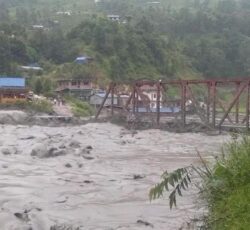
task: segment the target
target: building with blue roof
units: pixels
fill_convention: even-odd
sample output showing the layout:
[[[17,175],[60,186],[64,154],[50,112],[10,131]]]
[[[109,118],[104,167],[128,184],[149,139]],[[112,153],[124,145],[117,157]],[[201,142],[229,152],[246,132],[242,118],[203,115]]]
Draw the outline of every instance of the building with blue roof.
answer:
[[[25,88],[25,78],[17,77],[1,77],[0,75],[0,88]]]

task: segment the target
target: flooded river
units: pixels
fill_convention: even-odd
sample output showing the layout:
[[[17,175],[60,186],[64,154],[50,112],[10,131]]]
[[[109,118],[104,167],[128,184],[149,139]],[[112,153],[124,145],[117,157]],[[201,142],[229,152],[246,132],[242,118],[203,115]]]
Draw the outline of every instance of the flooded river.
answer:
[[[178,207],[170,211],[167,199],[161,199],[150,203],[148,197],[149,189],[159,181],[159,176],[166,169],[170,171],[174,169],[198,162],[196,148],[205,156],[215,155],[219,151],[222,144],[230,138],[226,135],[210,136],[201,133],[197,134],[186,133],[180,134],[157,130],[140,131],[134,134],[120,127],[107,123],[91,123],[86,125],[78,126],[59,127],[21,126],[4,125],[0,126],[1,135],[0,140],[1,147],[0,170],[0,229],[7,230],[51,230],[55,229],[118,230],[154,229],[159,230],[178,229],[187,221],[195,217],[198,211],[195,206],[195,191],[187,192],[182,199],[179,199]]]

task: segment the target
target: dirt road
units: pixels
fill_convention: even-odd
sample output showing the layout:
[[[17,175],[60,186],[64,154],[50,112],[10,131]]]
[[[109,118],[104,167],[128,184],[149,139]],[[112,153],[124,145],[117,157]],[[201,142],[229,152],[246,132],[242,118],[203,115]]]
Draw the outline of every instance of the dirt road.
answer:
[[[54,106],[53,104],[53,109],[56,114],[60,116],[72,117],[73,115],[71,111],[71,109],[69,105],[65,104],[59,104],[61,105],[56,104]]]

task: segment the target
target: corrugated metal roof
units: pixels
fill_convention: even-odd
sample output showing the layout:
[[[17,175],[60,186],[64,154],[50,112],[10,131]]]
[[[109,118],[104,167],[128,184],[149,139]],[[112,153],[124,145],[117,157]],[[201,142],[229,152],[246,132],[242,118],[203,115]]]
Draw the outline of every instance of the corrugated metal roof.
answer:
[[[89,58],[85,56],[80,56],[82,57],[78,57],[77,56],[76,61],[84,60],[87,60]]]
[[[16,87],[23,88],[25,87],[25,80],[24,78],[10,77],[12,78],[8,77],[0,77],[0,87],[3,88],[5,87],[8,88]]]
[[[96,93],[95,95],[94,93],[94,97],[96,94],[96,96],[104,98],[106,94],[107,93]],[[111,94],[110,95],[109,93],[108,98],[111,98]],[[118,96],[114,94],[114,97],[116,97]]]
[[[177,106],[173,107],[164,107],[160,108],[160,113],[179,113],[181,110],[181,108]],[[142,112],[148,112],[147,109],[148,108],[140,107],[138,108],[138,112],[144,113]],[[150,108],[150,111],[154,113],[158,112],[157,111],[157,109],[155,108]]]

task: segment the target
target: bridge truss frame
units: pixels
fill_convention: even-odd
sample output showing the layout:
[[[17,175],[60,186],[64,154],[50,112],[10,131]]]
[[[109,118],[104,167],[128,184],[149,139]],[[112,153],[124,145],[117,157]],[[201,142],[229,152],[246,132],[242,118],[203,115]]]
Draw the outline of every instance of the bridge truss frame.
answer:
[[[223,126],[245,128],[249,130],[250,121],[249,120],[250,113],[249,109],[250,97],[250,78],[245,79],[211,80],[173,80],[167,81],[141,80],[135,81],[127,85],[130,90],[130,95],[125,105],[122,109],[126,111],[130,111],[134,114],[138,113],[138,108],[139,88],[145,85],[155,86],[157,90],[156,97],[156,111],[154,116],[158,127],[160,126],[160,122],[163,115],[161,112],[161,94],[167,92],[172,87],[177,88],[179,93],[180,109],[179,115],[182,126],[186,126],[188,112],[186,103],[188,99],[191,99],[196,106],[196,111],[201,122],[212,128],[217,128],[221,129]],[[98,118],[102,110],[109,95],[111,94],[111,115],[114,116],[114,98],[115,92],[118,92],[119,84],[114,82],[111,82],[102,103],[95,116],[96,120]],[[206,105],[205,113],[199,113],[197,93],[191,88],[195,87],[204,94],[204,101]],[[221,100],[220,95],[221,91],[225,93],[229,93],[232,97],[226,101]],[[233,113],[234,117],[233,119],[231,113]],[[220,112],[218,114],[218,108]]]

